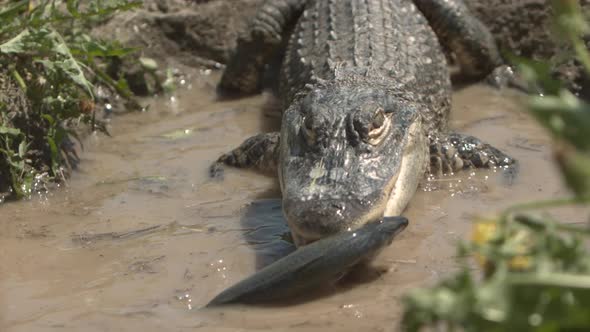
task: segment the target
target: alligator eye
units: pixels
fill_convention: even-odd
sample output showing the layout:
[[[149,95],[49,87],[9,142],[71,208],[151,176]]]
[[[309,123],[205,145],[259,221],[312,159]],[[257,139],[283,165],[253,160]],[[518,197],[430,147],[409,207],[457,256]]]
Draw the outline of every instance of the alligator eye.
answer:
[[[380,128],[384,123],[385,119],[385,115],[382,109],[378,109],[378,111],[376,112],[371,124],[371,131]]]
[[[379,143],[384,136],[384,134],[389,127],[390,119],[386,115],[383,109],[379,108],[375,113],[371,123],[367,137],[368,143],[375,145]]]

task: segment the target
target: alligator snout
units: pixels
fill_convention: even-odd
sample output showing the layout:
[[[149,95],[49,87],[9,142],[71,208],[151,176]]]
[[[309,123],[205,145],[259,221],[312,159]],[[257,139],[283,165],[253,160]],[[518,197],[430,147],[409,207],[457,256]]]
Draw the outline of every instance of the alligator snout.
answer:
[[[341,199],[329,198],[312,198],[308,199],[294,198],[290,199],[288,198],[283,201],[283,208],[296,245],[306,244],[333,234],[346,230],[354,225],[359,218],[358,202],[345,201]]]

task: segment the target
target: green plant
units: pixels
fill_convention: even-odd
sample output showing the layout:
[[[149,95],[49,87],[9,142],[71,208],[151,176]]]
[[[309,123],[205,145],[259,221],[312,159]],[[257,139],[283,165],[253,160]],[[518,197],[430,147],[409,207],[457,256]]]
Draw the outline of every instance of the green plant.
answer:
[[[139,108],[124,80],[115,81],[102,71],[103,63],[111,58],[124,56],[133,51],[114,42],[101,41],[91,37],[86,32],[91,25],[107,19],[116,12],[141,6],[141,1],[109,0],[78,1],[74,0],[47,0],[43,1],[21,0],[11,2],[0,7],[0,70],[0,156],[0,195],[21,198],[30,194],[37,182],[63,181],[66,173],[78,162],[72,139],[77,138],[76,129],[80,123],[88,124],[92,129],[107,130],[100,121],[96,121],[94,89],[96,83],[110,88],[127,101],[126,107]]]
[[[425,327],[435,327],[447,330],[476,331],[539,331],[590,330],[590,226],[572,226],[556,220],[549,214],[538,210],[571,205],[589,205],[590,199],[590,104],[579,99],[551,77],[550,67],[546,63],[511,57],[521,74],[530,85],[543,90],[543,96],[530,96],[526,108],[551,134],[555,140],[554,156],[566,183],[573,193],[572,197],[547,201],[524,203],[510,207],[496,217],[476,220],[473,242],[459,244],[459,254],[462,266],[459,272],[431,288],[415,289],[404,298],[405,310],[401,327],[407,331],[418,331]],[[590,56],[582,39],[590,30],[577,1],[571,0],[554,0],[552,4],[555,14],[555,31],[565,42],[564,46],[572,53],[590,75]],[[470,268],[470,260],[474,256],[484,268],[481,275]]]

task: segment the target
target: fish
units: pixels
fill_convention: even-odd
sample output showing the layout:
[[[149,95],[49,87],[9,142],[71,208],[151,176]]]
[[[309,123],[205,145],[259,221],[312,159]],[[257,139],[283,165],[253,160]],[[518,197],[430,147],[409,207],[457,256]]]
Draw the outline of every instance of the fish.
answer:
[[[345,231],[316,241],[303,247],[265,267],[254,274],[226,289],[213,298],[204,308],[233,304],[260,304],[294,297],[328,282],[336,280],[356,265],[374,258],[381,250],[390,245],[395,237],[406,228],[409,222],[407,218],[400,216],[392,216],[369,222],[358,228]]]

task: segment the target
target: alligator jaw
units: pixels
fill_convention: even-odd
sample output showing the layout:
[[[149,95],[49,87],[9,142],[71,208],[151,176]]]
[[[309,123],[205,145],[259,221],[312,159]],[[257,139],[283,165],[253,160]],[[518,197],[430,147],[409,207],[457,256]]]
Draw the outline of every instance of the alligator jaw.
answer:
[[[412,198],[426,170],[428,156],[427,151],[427,140],[424,134],[421,120],[419,117],[409,128],[399,172],[391,179],[390,184],[384,188],[384,192],[389,193],[384,199],[382,204],[375,205],[373,212],[368,214],[363,218],[358,220],[354,223],[354,227],[349,228],[348,230],[353,230],[362,226],[367,223],[387,217],[396,217],[401,215]]]
[[[349,229],[350,230],[358,228],[367,223],[386,217],[395,217],[401,215],[414,195],[420,181],[425,173],[428,159],[427,147],[427,139],[424,133],[421,119],[419,117],[408,129],[408,135],[404,150],[400,169],[396,176],[392,178],[390,184],[384,188],[384,192],[389,192],[383,203],[375,206],[374,213],[369,214],[364,218],[355,222],[354,226]]]
[[[388,201],[383,214],[384,217],[400,216],[415,193],[419,182],[426,170],[428,156],[427,147],[427,139],[423,132],[422,121],[417,121],[409,127],[408,142],[405,149],[401,167],[394,185],[390,192]]]

